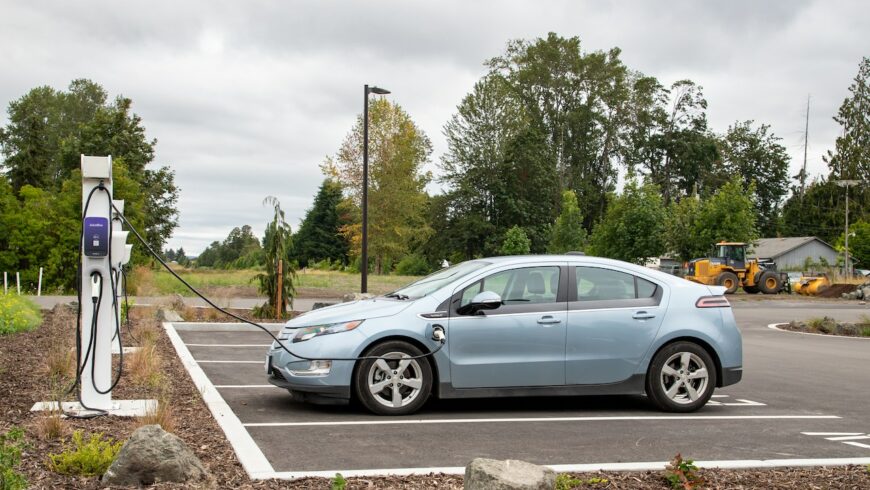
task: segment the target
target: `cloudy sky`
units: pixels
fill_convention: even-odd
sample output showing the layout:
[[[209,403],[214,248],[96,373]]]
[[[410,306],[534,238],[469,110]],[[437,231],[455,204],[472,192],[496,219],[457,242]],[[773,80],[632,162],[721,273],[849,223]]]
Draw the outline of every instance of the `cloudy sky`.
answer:
[[[733,121],[751,119],[769,124],[791,153],[793,175],[803,160],[803,129],[807,95],[811,94],[809,160],[811,175],[825,170],[821,157],[832,146],[839,127],[830,119],[843,100],[862,56],[870,56],[870,5],[863,1],[615,1],[276,1],[171,1],[125,2],[0,0],[0,104],[6,105],[39,84],[64,89],[74,78],[89,78],[103,85],[111,95],[130,96],[151,137],[158,138],[156,163],[174,168],[180,188],[180,225],[168,245],[198,254],[210,241],[223,239],[232,227],[250,223],[260,233],[270,214],[261,203],[264,195],[278,196],[295,230],[322,179],[318,164],[335,152],[361,110],[363,83],[385,86],[434,141],[433,172],[445,146],[440,129],[484,70],[481,62],[502,52],[508,39],[544,37],[548,31],[580,37],[587,51],[621,47],[625,64],[667,83],[687,77],[704,86],[712,129],[723,132]]]

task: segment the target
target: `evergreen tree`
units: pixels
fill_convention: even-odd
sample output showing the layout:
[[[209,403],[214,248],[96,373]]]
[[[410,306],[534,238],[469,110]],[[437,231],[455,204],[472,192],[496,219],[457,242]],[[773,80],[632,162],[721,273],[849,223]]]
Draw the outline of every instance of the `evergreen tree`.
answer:
[[[866,182],[870,181],[870,58],[864,57],[860,63],[858,73],[849,89],[850,96],[843,101],[834,120],[842,126],[842,135],[836,139],[834,152],[829,151],[825,159],[830,169],[832,179],[857,179]]]
[[[348,244],[341,233],[342,221],[338,207],[342,200],[342,190],[340,184],[326,178],[322,183],[314,200],[313,206],[307,212],[293,240],[294,247],[293,256],[301,267],[306,267],[309,262],[317,262],[325,259],[347,263]]]

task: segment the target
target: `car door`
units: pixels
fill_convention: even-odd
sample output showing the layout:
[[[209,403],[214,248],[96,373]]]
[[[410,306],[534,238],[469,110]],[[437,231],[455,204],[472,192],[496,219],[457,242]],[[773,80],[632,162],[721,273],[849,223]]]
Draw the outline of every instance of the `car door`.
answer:
[[[457,289],[452,298],[448,332],[452,384],[454,388],[523,387],[530,386],[557,386],[565,384],[565,348],[567,313],[567,272],[561,263],[518,266],[498,271]],[[473,297],[483,291],[491,291],[500,295],[504,302],[499,308],[481,311],[476,314],[459,314]]]
[[[664,290],[662,285],[626,271],[600,266],[569,266],[568,310],[568,326],[566,336],[566,385],[615,383],[628,379],[635,371],[655,338],[664,316],[666,303],[662,301]]]

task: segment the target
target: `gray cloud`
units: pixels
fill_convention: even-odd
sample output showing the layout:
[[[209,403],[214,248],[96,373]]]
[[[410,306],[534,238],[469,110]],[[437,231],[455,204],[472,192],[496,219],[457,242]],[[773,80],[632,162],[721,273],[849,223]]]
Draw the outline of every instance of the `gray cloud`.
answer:
[[[722,131],[736,120],[754,119],[771,125],[790,150],[795,174],[802,158],[803,113],[807,94],[813,94],[810,127],[810,171],[817,174],[825,170],[821,157],[832,145],[839,128],[831,119],[845,95],[861,56],[870,55],[866,26],[870,24],[870,9],[861,1],[700,2],[594,1],[295,2],[19,2],[0,0],[0,67],[0,102],[6,104],[38,84],[64,88],[73,78],[86,77],[101,83],[110,93],[130,96],[151,137],[158,138],[157,163],[175,168],[180,188],[181,225],[169,245],[196,252],[234,227],[247,223],[260,232],[270,213],[260,202],[266,194],[278,196],[294,226],[302,218],[322,178],[318,166],[326,155],[334,153],[361,110],[363,83],[385,85],[432,139],[435,149],[431,170],[445,148],[441,128],[484,69],[483,61],[501,53],[508,39],[541,37],[549,31],[581,38],[586,51],[621,47],[625,64],[668,83],[688,77],[705,87],[712,129]]]

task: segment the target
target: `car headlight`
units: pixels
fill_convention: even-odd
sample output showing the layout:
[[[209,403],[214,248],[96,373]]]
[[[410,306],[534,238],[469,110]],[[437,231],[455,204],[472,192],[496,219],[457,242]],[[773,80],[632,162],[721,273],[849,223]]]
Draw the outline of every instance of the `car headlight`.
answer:
[[[301,328],[297,330],[295,335],[292,340],[293,343],[306,341],[318,336],[338,333],[353,330],[363,323],[363,320],[357,320],[353,321],[313,326]]]

